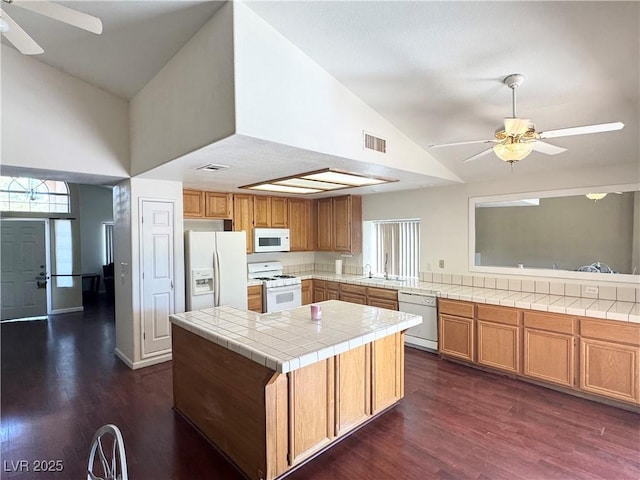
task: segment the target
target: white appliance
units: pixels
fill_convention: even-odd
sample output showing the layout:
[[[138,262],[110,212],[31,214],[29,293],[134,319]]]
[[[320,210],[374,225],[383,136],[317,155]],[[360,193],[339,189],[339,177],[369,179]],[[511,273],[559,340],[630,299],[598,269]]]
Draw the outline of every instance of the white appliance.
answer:
[[[196,310],[223,305],[227,305],[243,310],[247,310],[247,279],[245,271],[246,259],[246,244],[244,232],[211,232],[187,230],[185,236],[186,295],[186,311]]]
[[[301,292],[301,278],[283,274],[283,267],[281,262],[274,261],[270,262],[252,263],[248,264],[248,278],[262,281],[263,289],[263,310],[267,313],[272,313],[301,306],[302,299]]]
[[[283,228],[254,228],[254,252],[258,253],[265,252],[286,252],[290,251],[290,233],[289,229]]]
[[[438,352],[437,304],[437,300],[435,294],[422,294],[398,291],[399,311],[418,315],[422,315],[423,323],[407,330],[405,336],[405,344],[414,347],[434,352]]]

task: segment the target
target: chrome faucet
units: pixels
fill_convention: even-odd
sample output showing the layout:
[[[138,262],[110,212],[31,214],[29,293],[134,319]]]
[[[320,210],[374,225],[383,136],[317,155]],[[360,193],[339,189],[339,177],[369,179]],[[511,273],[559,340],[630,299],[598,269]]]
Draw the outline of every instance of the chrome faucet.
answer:
[[[384,273],[384,277],[387,281],[389,279],[388,270],[387,272],[388,258],[388,253],[385,253]]]

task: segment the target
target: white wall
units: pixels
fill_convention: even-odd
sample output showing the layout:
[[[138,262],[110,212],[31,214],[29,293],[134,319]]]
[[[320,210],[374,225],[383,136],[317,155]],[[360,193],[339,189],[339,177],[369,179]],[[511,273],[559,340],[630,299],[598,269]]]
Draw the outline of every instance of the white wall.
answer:
[[[88,185],[78,185],[80,218],[80,235],[82,248],[81,269],[82,273],[99,273],[102,277],[102,266],[104,262],[104,229],[103,224],[107,222],[113,222],[113,195],[112,188]],[[104,283],[100,281],[100,290],[104,292]]]
[[[430,272],[464,274],[470,274],[468,262],[468,205],[470,197],[584,187],[626,184],[631,179],[637,179],[637,165],[631,164],[626,166],[603,169],[583,169],[578,173],[571,171],[560,172],[551,176],[541,174],[522,176],[515,172],[508,180],[388,193],[363,196],[363,220],[414,218],[421,218],[421,253],[420,272]],[[438,260],[444,260],[446,266],[442,269],[438,268]]]
[[[235,130],[232,19],[232,5],[230,1],[221,7],[207,23],[202,27],[131,101],[130,115],[131,123],[131,174],[136,175],[233,134]]]
[[[236,133],[328,154],[458,181],[458,177],[439,163],[429,154],[393,126],[245,5],[234,3],[234,30],[236,98]],[[363,149],[363,130],[387,139],[387,155]]]
[[[138,368],[171,358],[164,356],[149,360],[142,359],[141,342],[141,333],[142,310],[141,291],[142,286],[141,273],[140,218],[139,203],[141,199],[174,201],[174,298],[175,312],[183,312],[185,304],[184,294],[185,288],[184,277],[183,199],[181,182],[152,180],[133,178],[121,183],[114,188],[113,196],[114,208],[114,288],[116,299],[116,354],[132,368]]]
[[[2,113],[1,149],[3,165],[127,178],[129,167],[128,102],[27,56],[21,54],[12,48],[1,45]]]

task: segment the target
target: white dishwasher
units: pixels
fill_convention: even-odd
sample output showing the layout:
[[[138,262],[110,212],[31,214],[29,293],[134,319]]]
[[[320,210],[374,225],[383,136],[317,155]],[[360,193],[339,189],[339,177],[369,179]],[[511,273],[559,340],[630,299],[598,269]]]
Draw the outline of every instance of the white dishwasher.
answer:
[[[409,328],[406,332],[405,341],[406,345],[434,352],[438,352],[437,309],[437,297],[433,294],[425,294],[399,291],[398,295],[399,311],[414,314],[421,315],[423,319],[423,323],[414,327]]]

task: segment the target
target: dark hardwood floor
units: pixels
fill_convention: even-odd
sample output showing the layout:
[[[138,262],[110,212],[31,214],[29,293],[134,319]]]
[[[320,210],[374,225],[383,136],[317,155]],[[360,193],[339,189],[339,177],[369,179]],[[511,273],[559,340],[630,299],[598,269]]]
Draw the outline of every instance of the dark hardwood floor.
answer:
[[[395,408],[288,476],[290,480],[397,479],[640,479],[640,415],[444,361],[429,353],[406,349],[406,398]],[[236,471],[172,409],[171,363],[131,371],[114,356],[115,334],[112,309],[101,301],[79,314],[58,315],[47,321],[5,323],[1,324],[1,479],[84,479],[91,435],[103,424],[114,423],[123,431],[131,480],[164,479],[242,479]],[[62,460],[65,471],[57,473],[32,472],[36,460]],[[30,472],[15,471],[20,460],[25,460]]]

